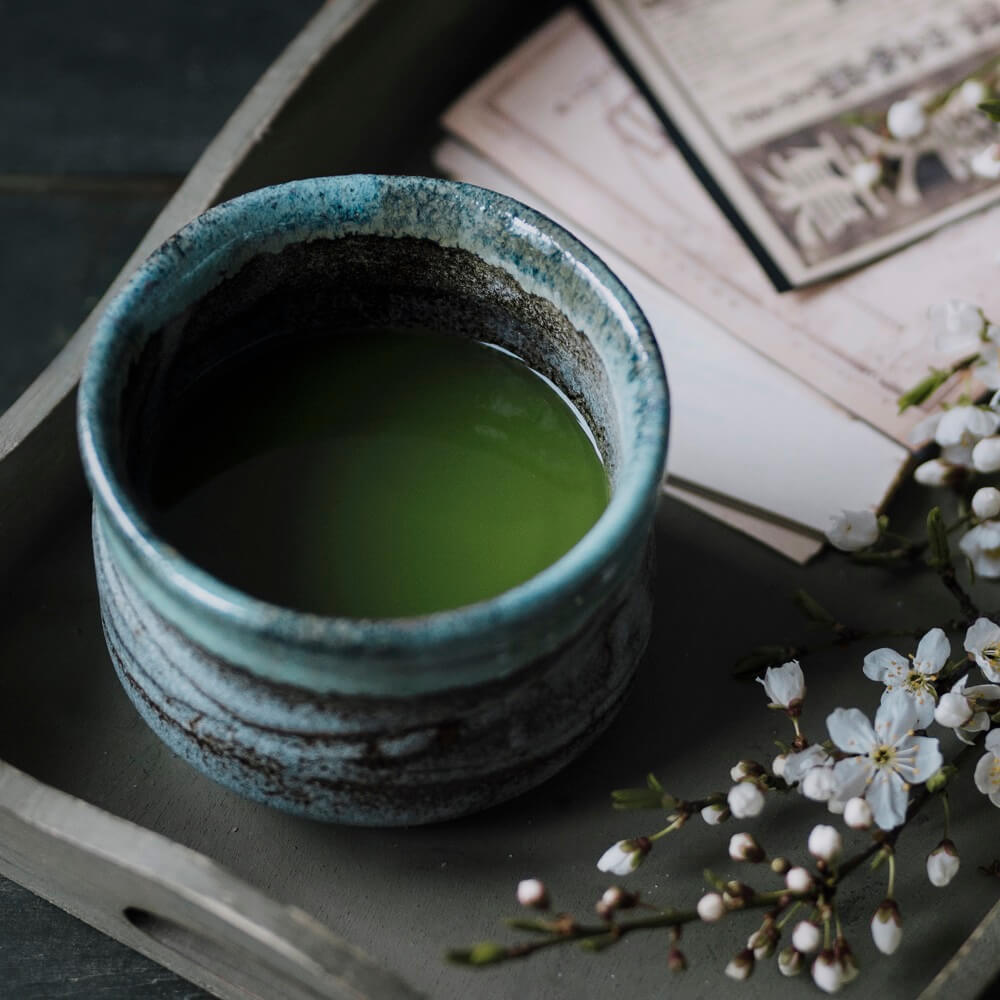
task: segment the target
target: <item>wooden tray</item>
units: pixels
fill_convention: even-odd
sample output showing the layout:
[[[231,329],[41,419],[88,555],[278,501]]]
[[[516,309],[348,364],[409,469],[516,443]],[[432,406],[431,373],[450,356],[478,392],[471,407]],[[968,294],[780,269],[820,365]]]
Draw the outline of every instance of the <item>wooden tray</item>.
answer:
[[[798,629],[785,595],[798,585],[863,622],[866,602],[859,573],[825,561],[805,571],[667,500],[657,527],[661,560],[656,631],[633,697],[611,731],[575,765],[530,795],[478,817],[433,827],[385,831],[328,827],[288,817],[243,800],[205,780],[165,750],[145,728],[118,687],[101,636],[89,546],[89,503],[76,456],[73,392],[95,317],[135,265],[182,224],[214,202],[255,187],[295,177],[356,171],[429,172],[438,116],[451,99],[553,8],[547,4],[484,5],[456,0],[429,0],[419,6],[390,0],[335,0],[326,5],[254,88],[161,214],[107,294],[62,353],[0,421],[0,554],[6,587],[0,643],[0,872],[221,997],[407,997],[660,996],[666,988],[665,938],[629,941],[598,958],[559,948],[531,961],[477,974],[442,962],[444,948],[502,934],[497,918],[514,911],[513,888],[521,876],[544,876],[559,905],[585,912],[608,882],[593,865],[607,844],[645,828],[608,807],[608,789],[637,782],[651,768],[682,795],[725,786],[729,765],[748,748],[770,756],[769,718],[757,688],[728,681],[728,665],[749,646]],[[975,997],[998,972],[1000,919],[982,920],[997,895],[997,883],[973,870],[992,859],[981,797],[965,788],[954,797],[968,884],[947,894],[927,886],[922,859],[941,834],[935,817],[902,840],[900,896],[907,919],[905,945],[895,959],[875,962],[865,930],[882,884],[856,890],[841,902],[866,973],[865,995]],[[693,969],[680,984],[686,996],[722,996],[808,989],[763,968],[748,985],[729,984],[720,969],[753,929],[750,921],[732,931],[685,935]],[[648,898],[663,905],[695,899],[703,865],[717,858],[731,830],[678,837],[649,861]],[[832,654],[819,658],[809,694],[824,711],[849,693],[872,703],[870,683]],[[765,846],[799,852],[794,807],[764,822]],[[937,596],[909,586],[891,593],[909,618],[936,606]],[[949,899],[948,921],[938,919],[943,899]]]

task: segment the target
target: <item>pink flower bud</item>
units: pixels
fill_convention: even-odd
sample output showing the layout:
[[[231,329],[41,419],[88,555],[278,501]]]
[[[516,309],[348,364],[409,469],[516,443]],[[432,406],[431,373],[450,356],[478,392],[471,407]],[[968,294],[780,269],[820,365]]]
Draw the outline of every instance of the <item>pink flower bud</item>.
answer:
[[[751,949],[747,948],[741,951],[729,961],[725,969],[725,974],[731,978],[740,981],[747,979],[753,973],[755,962],[754,954]]]
[[[549,898],[546,886],[538,879],[531,878],[520,881],[517,887],[517,900],[522,906],[540,909],[548,908]]]
[[[750,833],[741,832],[733,835],[730,840],[729,847],[729,857],[735,861],[747,861],[755,863],[762,861],[766,854]]]
[[[699,916],[703,921],[711,923],[719,920],[726,914],[726,908],[722,896],[718,893],[707,893],[700,898],[696,908]]]

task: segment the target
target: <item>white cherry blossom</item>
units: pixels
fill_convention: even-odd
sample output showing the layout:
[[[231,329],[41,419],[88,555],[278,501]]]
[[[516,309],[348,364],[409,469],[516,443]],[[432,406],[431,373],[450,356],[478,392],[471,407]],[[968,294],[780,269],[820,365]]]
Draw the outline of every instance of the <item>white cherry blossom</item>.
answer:
[[[985,745],[987,752],[978,762],[974,774],[974,781],[978,790],[987,796],[993,805],[1000,807],[1000,729],[992,729],[986,737]]]
[[[965,449],[971,449],[979,440],[993,434],[1000,423],[1000,416],[988,408],[970,405],[957,405],[946,410],[937,426],[934,436],[935,441],[946,451],[945,458],[950,461],[955,461],[952,455],[956,456],[961,453],[956,450],[949,453],[947,449],[962,449],[962,455]]]
[[[993,521],[987,521],[972,528],[962,536],[959,542],[959,548],[970,560],[976,575],[986,579],[1000,578],[1000,523]],[[990,678],[1000,680],[1000,675]]]
[[[985,617],[979,617],[967,631],[963,647],[972,657],[989,680],[1000,683],[1000,626]]]
[[[864,658],[863,671],[868,678],[886,684],[883,699],[892,691],[902,690],[915,701],[917,709],[917,728],[926,728],[934,718],[936,695],[933,683],[950,656],[950,644],[944,631],[934,627],[923,636],[912,659],[908,660],[896,651],[888,648],[880,648],[870,653]]]
[[[858,551],[874,544],[879,536],[879,528],[877,516],[871,510],[845,510],[839,515],[832,515],[831,525],[826,534],[828,541],[835,547],[843,551]]]
[[[757,682],[762,684],[772,706],[786,709],[797,707],[805,697],[806,689],[803,672],[797,660],[792,660],[779,667],[768,667],[763,678],[756,678]]]
[[[900,689],[886,693],[876,714],[873,726],[859,708],[837,709],[827,717],[827,727],[834,744],[848,756],[836,763],[834,773],[839,785],[839,798],[844,800],[862,795],[871,806],[875,823],[886,831],[900,825],[905,819],[910,786],[926,781],[942,766],[942,758],[936,738],[912,735],[917,719],[917,707],[912,698]]]
[[[990,729],[990,715],[1000,707],[1000,685],[990,684],[967,687],[968,675],[959,679],[948,693],[942,696],[935,711],[935,720],[941,725],[954,730],[956,736],[963,742],[970,745],[974,742],[966,733],[974,734]]]

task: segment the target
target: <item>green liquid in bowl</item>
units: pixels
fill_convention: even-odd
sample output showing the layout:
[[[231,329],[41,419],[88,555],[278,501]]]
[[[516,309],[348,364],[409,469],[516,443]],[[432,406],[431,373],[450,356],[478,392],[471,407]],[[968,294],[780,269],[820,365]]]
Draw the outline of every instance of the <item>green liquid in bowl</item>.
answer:
[[[156,444],[150,479],[151,520],[158,533],[185,556],[223,581],[259,598],[303,611],[364,618],[412,616],[458,607],[490,598],[530,578],[563,555],[589,530],[609,502],[609,482],[600,456],[578,413],[559,391],[516,357],[488,345],[428,331],[376,329],[300,341],[279,340],[200,379],[172,409]]]

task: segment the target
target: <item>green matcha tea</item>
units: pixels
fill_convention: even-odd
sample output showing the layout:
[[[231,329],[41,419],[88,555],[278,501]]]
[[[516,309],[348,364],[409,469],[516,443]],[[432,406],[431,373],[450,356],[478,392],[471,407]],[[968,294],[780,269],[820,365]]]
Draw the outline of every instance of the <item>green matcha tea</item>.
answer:
[[[595,445],[575,409],[553,385],[515,357],[492,346],[427,331],[377,329],[298,341],[283,339],[205,375],[173,406],[155,444],[148,488],[153,526],[172,546],[219,579],[257,597],[298,610],[357,617],[411,616],[461,606],[494,596],[528,579],[563,555],[595,522],[609,501],[609,481]]]

